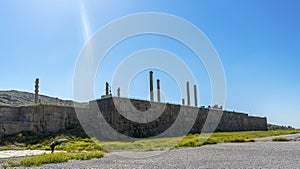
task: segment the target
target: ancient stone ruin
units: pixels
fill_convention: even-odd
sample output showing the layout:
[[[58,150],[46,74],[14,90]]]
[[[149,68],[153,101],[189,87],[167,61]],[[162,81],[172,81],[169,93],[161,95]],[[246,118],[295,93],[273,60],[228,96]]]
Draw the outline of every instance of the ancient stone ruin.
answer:
[[[77,112],[79,111],[81,115],[89,117],[90,121],[80,122],[76,113],[75,108],[71,106],[58,105],[36,104],[24,106],[16,106],[0,105],[0,135],[16,133],[23,131],[45,132],[54,131],[88,125],[99,122],[92,116],[101,113],[109,125],[118,132],[128,136],[140,138],[154,136],[158,135],[168,129],[179,118],[182,122],[195,121],[189,132],[192,133],[201,133],[205,123],[209,123],[214,121],[206,122],[208,116],[219,117],[220,121],[216,127],[215,131],[267,131],[267,121],[266,117],[256,117],[243,113],[223,110],[223,107],[216,105],[205,108],[204,106],[198,107],[197,94],[197,88],[194,84],[194,98],[195,105],[191,107],[190,103],[189,82],[187,82],[187,105],[185,105],[185,99],[182,97],[182,104],[170,104],[161,102],[160,95],[160,80],[157,78],[157,101],[154,101],[153,88],[153,73],[151,70],[149,74],[150,86],[150,101],[125,98],[120,96],[120,87],[117,91],[117,97],[113,97],[110,88],[109,83],[106,82],[105,89],[105,94],[98,100],[93,100],[89,102],[89,106],[85,108],[76,108]],[[129,113],[137,110],[143,112],[150,111],[149,116],[151,116],[151,111],[154,112],[163,109],[163,113],[155,120],[145,123],[138,123],[124,117],[121,113]],[[35,103],[39,103],[38,95],[39,79],[36,79],[35,88]],[[190,119],[190,113],[197,112],[196,119]],[[179,111],[183,111],[184,116],[178,117]],[[98,130],[102,124],[97,124],[95,130]],[[129,103],[134,106],[128,106]],[[179,127],[177,130],[180,131]]]

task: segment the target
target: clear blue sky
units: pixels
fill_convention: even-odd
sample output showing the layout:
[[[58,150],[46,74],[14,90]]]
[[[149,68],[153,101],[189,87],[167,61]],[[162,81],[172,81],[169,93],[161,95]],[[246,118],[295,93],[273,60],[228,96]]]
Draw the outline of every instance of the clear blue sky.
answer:
[[[294,0],[264,0],[242,1],[235,0],[217,1],[211,0],[203,1],[197,0],[191,1],[157,0],[147,1],[135,0],[79,1],[71,0],[67,1],[53,0],[45,1],[29,0],[25,1],[17,0],[13,1],[3,0],[0,4],[0,54],[1,58],[0,67],[0,90],[7,90],[13,89],[32,92],[35,78],[39,76],[41,85],[40,90],[42,94],[68,99],[72,99],[72,84],[74,68],[81,49],[89,37],[106,24],[120,17],[140,12],[161,12],[176,15],[190,21],[205,33],[215,47],[223,64],[226,76],[227,88],[226,109],[247,112],[252,115],[266,116],[271,123],[300,127],[300,114],[298,106],[300,99],[300,1]],[[179,55],[185,53],[185,49],[175,42],[162,37],[150,36],[132,38],[118,46],[107,57],[105,66],[100,67],[108,72],[105,76],[97,75],[95,95],[100,96],[103,92],[105,82],[110,80],[112,72],[109,68],[121,60],[113,59],[113,54],[130,54],[136,50],[148,47],[155,47],[169,50]],[[200,99],[201,105],[210,105],[210,98],[209,80],[201,63],[197,66],[193,60],[182,57],[198,76]],[[148,98],[148,94],[144,90],[148,91],[147,71],[139,73],[132,83],[130,90],[131,97]],[[180,102],[180,95],[170,91],[164,82],[172,84],[170,89],[176,89],[171,77],[162,72],[157,71],[155,75],[162,80],[162,87],[166,92],[169,102]],[[144,40],[148,43],[139,43]],[[84,27],[85,22],[88,27]]]

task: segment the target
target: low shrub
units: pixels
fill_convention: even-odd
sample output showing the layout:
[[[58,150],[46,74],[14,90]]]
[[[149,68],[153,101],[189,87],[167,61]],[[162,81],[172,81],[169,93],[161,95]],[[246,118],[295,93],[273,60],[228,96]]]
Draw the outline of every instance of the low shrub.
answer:
[[[273,139],[271,140],[274,141],[289,141],[291,140],[285,137],[281,136],[280,137],[276,137]]]
[[[13,150],[16,148],[12,146],[1,146],[0,149],[0,151]]]
[[[209,139],[204,142],[203,145],[212,144],[217,144],[217,141],[214,140],[209,138]]]
[[[245,139],[241,138],[236,138],[232,140],[229,141],[232,142],[245,142]]]
[[[246,139],[245,142],[255,142],[255,140],[253,139]]]
[[[188,135],[183,138],[178,144],[179,147],[193,147],[202,146],[203,144],[203,142],[200,142],[199,139],[200,138],[198,134],[194,134],[196,135]]]
[[[199,134],[194,134],[196,135],[188,135],[181,140],[178,144],[178,147],[195,147],[204,145],[213,144],[217,144],[217,141],[211,138],[205,139],[207,137],[202,138]],[[202,140],[203,139],[205,140]]]

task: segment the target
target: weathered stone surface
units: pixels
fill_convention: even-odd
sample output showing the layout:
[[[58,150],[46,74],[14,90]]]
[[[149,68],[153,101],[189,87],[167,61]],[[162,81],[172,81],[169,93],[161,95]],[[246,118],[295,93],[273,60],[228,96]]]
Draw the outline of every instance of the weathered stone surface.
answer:
[[[106,126],[105,131],[101,134],[108,135],[114,130],[116,130],[124,135],[137,138],[144,137],[152,137],[160,134],[166,132],[166,136],[177,136],[188,132],[193,133],[210,132],[215,129],[217,131],[240,131],[267,130],[267,121],[265,117],[258,117],[248,116],[248,114],[225,111],[218,109],[212,109],[178,105],[123,98],[118,97],[116,98],[112,97],[89,102],[89,108],[76,108],[76,113],[74,107],[66,106],[40,105],[14,107],[12,106],[0,106],[0,135],[15,133],[26,130],[37,132],[56,131],[69,128],[80,125],[85,129],[87,129],[89,134],[97,133]],[[125,117],[135,118],[136,122]],[[103,119],[99,118],[103,115]],[[173,131],[169,131],[170,127]],[[81,120],[79,124],[79,119]]]
[[[267,123],[266,118],[248,116],[248,114],[225,111],[218,109],[213,109],[184,106],[170,104],[156,103],[142,100],[138,100],[123,98],[108,98],[99,100],[90,102],[90,113],[95,114],[102,114],[106,121],[112,128],[125,135],[132,137],[150,137],[158,135],[162,133],[171,127],[173,127],[173,124],[176,120],[180,125],[174,127],[175,131],[174,136],[184,133],[186,128],[192,128],[189,132],[194,133],[217,131],[239,131],[260,130],[264,131],[267,130]],[[139,123],[124,117],[124,115],[132,119],[132,117],[125,113],[131,112],[135,112],[138,120],[141,118],[151,118],[151,111],[147,112],[146,110],[159,111],[163,110],[159,117],[153,121],[149,121],[148,123]],[[89,121],[92,123],[97,123],[96,119]],[[149,113],[147,117],[144,116],[144,112]],[[183,112],[179,118],[179,111]],[[195,115],[193,117],[193,113],[198,113]],[[129,103],[133,105],[128,105]],[[193,126],[188,126],[190,124]]]
[[[79,125],[79,122],[77,118],[76,113],[73,107],[63,106],[40,105],[38,106],[23,106],[19,107],[5,106],[0,106],[0,135],[16,133],[22,131],[28,130],[29,131],[41,132],[52,131],[57,131],[63,129],[70,128]],[[86,111],[89,109],[81,108]]]

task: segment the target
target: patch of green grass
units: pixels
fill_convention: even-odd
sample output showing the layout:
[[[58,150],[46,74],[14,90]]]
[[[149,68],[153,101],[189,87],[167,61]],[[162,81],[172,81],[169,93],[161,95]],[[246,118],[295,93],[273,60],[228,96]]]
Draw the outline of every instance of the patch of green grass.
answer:
[[[289,141],[291,140],[285,137],[281,136],[280,137],[276,137],[273,139],[271,140],[274,141]]]
[[[203,144],[203,145],[214,144],[218,144],[216,143],[218,142],[213,139],[210,138],[206,140]]]
[[[15,149],[15,146],[1,146],[0,149],[0,151],[13,150]]]
[[[200,142],[199,138],[200,140],[200,138],[198,134],[194,134],[196,135],[188,135],[183,138],[182,139],[178,144],[179,147],[195,147],[203,145],[203,142]]]
[[[64,130],[54,133],[46,132],[48,133],[38,133],[29,131],[25,131],[15,134],[3,136],[0,140],[0,145],[2,145],[6,147],[12,147],[11,149],[14,149],[11,145],[14,145],[17,149],[21,148],[32,149],[45,150],[49,150],[50,148],[49,146],[51,142],[57,139],[62,138],[70,140],[70,141],[75,140],[79,140],[90,139],[81,128],[73,128],[75,129]],[[67,149],[64,149],[60,148],[63,150],[68,151]]]
[[[209,144],[213,144],[227,142],[255,142],[254,138],[272,136],[276,136],[286,134],[291,134],[300,133],[300,130],[288,130],[266,131],[257,131],[235,132],[221,132],[211,133],[193,134],[189,134],[183,137],[161,138],[150,138],[140,139],[135,141],[121,142],[116,141],[112,142],[96,141],[95,143],[95,139],[88,138],[81,129],[75,129],[71,130],[55,133],[46,133],[40,134],[29,132],[24,132],[10,136],[4,137],[6,138],[0,140],[1,144],[6,146],[5,150],[9,145],[18,145],[18,148],[34,149],[39,150],[50,150],[50,143],[55,140],[62,138],[67,139],[62,145],[55,147],[55,150],[60,150],[69,152],[92,151],[108,151],[131,150],[139,150],[146,151],[157,150],[170,149],[180,147],[195,147]]]
[[[92,151],[90,152],[86,152],[72,153],[68,153],[62,152],[54,153],[39,155],[31,157],[27,157],[21,160],[22,161],[14,162],[10,161],[6,166],[7,167],[17,167],[21,166],[25,167],[40,166],[46,164],[55,163],[59,163],[66,162],[72,159],[81,160],[88,160],[94,158],[101,158],[104,156],[104,152],[100,151]]]
[[[241,138],[236,138],[232,140],[229,141],[232,142],[245,142],[245,139]]]
[[[69,153],[62,152],[47,154],[31,157],[27,157],[18,162],[9,162],[8,165],[12,167],[23,166],[27,167],[43,165],[43,164],[65,162],[71,159],[85,160],[93,158],[99,158],[103,157],[105,151],[134,150],[140,150],[145,151],[169,149],[181,147],[195,147],[210,144],[215,144],[225,142],[255,142],[254,138],[283,135],[284,134],[291,134],[300,133],[300,130],[288,130],[266,131],[229,132],[204,133],[200,134],[189,134],[183,137],[140,139],[135,141],[121,142],[116,141],[112,142],[104,142],[93,139],[87,137],[81,129],[72,130],[55,133],[46,133],[40,134],[29,132],[23,132],[15,135],[7,136],[3,139],[1,139],[1,143],[6,146],[1,147],[0,150],[9,150],[15,147],[21,148],[45,150],[50,150],[49,144],[55,140],[61,138],[68,139],[60,146],[56,146],[55,150],[67,151]],[[275,141],[289,141],[286,137],[277,137],[272,140]],[[9,146],[14,145],[16,146]]]
[[[62,146],[58,146],[57,145],[56,150],[61,150],[70,152],[79,151],[98,151],[103,150],[100,146],[91,139],[89,138],[83,138],[85,139],[78,138],[80,139],[69,140],[71,141],[66,141],[66,143]]]
[[[135,141],[129,142],[131,141],[125,142],[116,141],[110,142],[98,142],[101,148],[107,151],[129,150],[141,150],[148,151],[157,150],[170,149],[174,148],[177,144],[182,138],[183,137],[175,137],[171,138],[164,138],[144,139],[140,139]]]
[[[67,152],[86,151],[97,151],[104,150],[98,145],[100,144],[95,143],[92,139],[88,138],[69,138],[69,139],[60,145],[55,146],[55,150],[67,151]],[[28,149],[35,150],[50,150],[50,143],[55,139],[51,139],[49,140],[45,140],[45,141],[41,143],[28,146]],[[68,138],[66,137],[60,136],[59,138]]]
[[[235,132],[220,132],[212,133],[193,134],[189,134],[183,137],[161,138],[144,139],[140,139],[135,141],[121,142],[117,141],[109,142],[101,142],[94,143],[95,139],[85,138],[69,137],[65,135],[59,135],[56,137],[62,138],[66,138],[68,139],[63,146],[57,146],[55,150],[61,150],[70,152],[79,151],[86,151],[101,150],[108,151],[131,150],[139,150],[146,151],[157,150],[170,149],[180,147],[195,147],[210,144],[215,144],[225,142],[255,142],[254,138],[272,136],[280,135],[285,134],[290,134],[299,133],[300,130],[279,130],[277,131],[257,131]],[[30,146],[30,149],[36,149],[49,150],[49,145],[52,140],[45,140],[44,142]]]
[[[252,139],[256,138],[272,136],[275,136],[287,134],[293,134],[300,133],[300,130],[278,130],[276,131],[255,131],[237,132],[217,132],[212,134],[210,138],[215,140],[215,141],[219,143],[222,142],[247,142],[247,140],[255,141]],[[243,140],[245,141],[242,141]]]
[[[281,135],[286,134],[295,134],[300,132],[300,130],[278,130],[276,131],[256,131],[236,132],[221,132],[211,133],[213,134],[206,133],[199,135],[200,134],[189,135],[185,136],[178,144],[179,147],[191,147],[200,146],[212,143],[213,144],[225,142],[241,142],[239,143],[246,142],[255,142],[254,138],[264,137]]]
[[[255,142],[255,140],[253,139],[245,139],[245,142]]]

